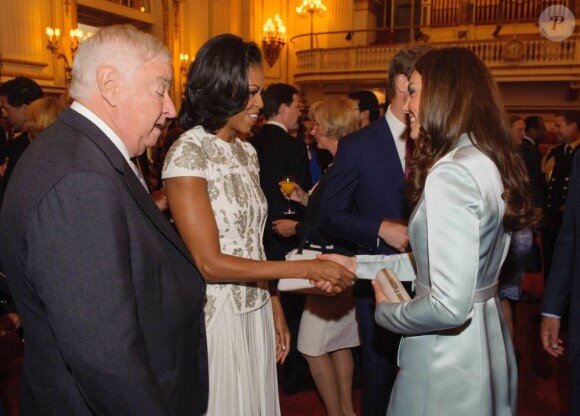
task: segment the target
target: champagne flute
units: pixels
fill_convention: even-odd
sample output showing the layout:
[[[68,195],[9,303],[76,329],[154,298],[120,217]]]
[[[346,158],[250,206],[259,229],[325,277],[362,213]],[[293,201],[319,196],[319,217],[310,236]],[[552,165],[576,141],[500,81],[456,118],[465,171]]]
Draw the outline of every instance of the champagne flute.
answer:
[[[293,175],[287,175],[282,178],[280,184],[281,188],[285,195],[288,203],[288,207],[287,211],[283,211],[283,215],[292,215],[297,213],[291,209],[290,196],[294,190],[295,186],[295,181]]]

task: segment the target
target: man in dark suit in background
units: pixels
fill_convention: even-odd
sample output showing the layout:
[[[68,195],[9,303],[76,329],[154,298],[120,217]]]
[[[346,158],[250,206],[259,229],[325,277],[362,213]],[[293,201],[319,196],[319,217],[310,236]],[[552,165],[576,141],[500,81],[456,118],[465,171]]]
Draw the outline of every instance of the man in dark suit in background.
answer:
[[[342,139],[339,143],[332,172],[325,191],[320,211],[321,228],[331,236],[358,244],[358,254],[395,254],[408,249],[407,223],[408,211],[403,192],[404,182],[407,117],[403,110],[408,94],[408,78],[411,74],[417,59],[428,49],[424,48],[402,49],[392,59],[388,71],[391,102],[384,117]],[[374,317],[374,294],[370,281],[358,281],[355,286],[357,318],[361,335],[361,348],[363,361],[362,382],[362,408],[364,416],[385,415],[397,370],[396,355],[400,337],[375,324]]]
[[[307,149],[304,143],[291,136],[288,132],[298,128],[300,94],[298,90],[291,85],[279,83],[269,85],[262,94],[264,105],[261,111],[266,120],[260,132],[250,140],[257,152],[260,166],[260,183],[268,203],[268,216],[264,238],[265,251],[268,260],[284,260],[287,253],[298,245],[296,239],[277,236],[272,229],[272,222],[277,219],[284,218],[283,211],[287,211],[288,203],[281,193],[279,183],[285,175],[293,175],[296,181],[304,190],[308,190],[312,187]],[[295,211],[299,205],[293,205]]]
[[[545,136],[546,130],[544,121],[541,117],[537,116],[530,116],[525,119],[525,134],[523,144],[537,149],[539,144],[543,143]]]
[[[357,103],[360,123],[360,128],[365,127],[379,118],[379,105],[378,100],[376,96],[372,91],[364,90],[358,91],[349,92],[348,97],[352,99]]]
[[[4,83],[0,87],[0,109],[2,117],[0,132],[3,136],[0,140],[0,205],[2,202],[5,190],[15,166],[30,142],[29,134],[23,130],[27,116],[29,104],[43,96],[42,88],[34,81],[25,77],[18,77]],[[9,302],[10,307],[0,318],[2,320],[0,333],[5,332],[1,339],[2,347],[0,353],[0,394],[5,415],[17,415],[21,380],[23,349],[21,337],[16,333],[16,328],[21,332],[20,318],[12,302]],[[6,296],[10,297],[6,286],[3,291]],[[1,283],[5,284],[4,278]],[[6,127],[6,132],[2,129]]]
[[[206,410],[208,389],[203,300],[205,286],[186,248],[138,178],[130,160],[155,144],[167,119],[176,116],[169,94],[173,71],[170,53],[160,40],[127,25],[104,28],[81,44],[75,57],[70,94],[76,101],[31,144],[17,165],[7,190],[0,218],[0,258],[25,329],[26,348],[24,362],[21,410],[23,415],[202,415]]]
[[[287,253],[299,245],[298,236],[284,237],[275,233],[272,227],[274,221],[286,217],[282,212],[288,210],[288,203],[281,193],[279,183],[285,175],[292,175],[303,190],[309,190],[312,185],[307,149],[303,141],[292,137],[288,132],[298,128],[300,92],[290,84],[276,83],[268,86],[262,94],[264,105],[261,111],[266,120],[259,133],[250,140],[256,149],[260,167],[260,184],[268,202],[268,212],[264,236],[264,249],[268,260],[284,260]],[[284,292],[281,297],[287,323],[291,336],[291,349],[284,364],[284,374],[282,386],[284,394],[291,394],[300,390],[305,384],[308,365],[297,351],[296,347],[297,335],[304,303],[304,296]],[[303,208],[292,201],[293,210],[297,212],[292,218],[299,220],[303,219]]]
[[[530,180],[533,202],[536,207],[543,210],[545,205],[546,191],[546,186],[543,173],[541,169],[542,161],[542,155],[537,144],[544,142],[545,130],[545,124],[543,119],[538,116],[530,116],[524,119],[525,125],[525,134],[522,141],[521,152]],[[526,272],[537,273],[542,271],[542,257],[540,247],[536,242],[537,238],[537,231],[533,229],[533,240],[534,242],[526,263]],[[520,300],[535,300],[527,291],[522,291],[522,296]]]
[[[561,143],[549,149],[542,161],[542,170],[545,174],[546,184],[546,190],[544,212],[544,223],[541,231],[542,235],[542,251],[544,263],[544,278],[548,279],[551,274],[549,269],[553,263],[552,259],[556,240],[562,224],[566,196],[569,184],[569,180],[573,157],[580,146],[580,110],[570,110],[556,116],[556,126],[555,131]]]
[[[555,247],[550,275],[547,279],[543,297],[542,312],[542,320],[540,328],[540,336],[543,347],[549,354],[555,357],[560,357],[564,351],[563,343],[559,336],[561,326],[559,321],[569,307],[569,335],[568,358],[571,365],[570,379],[571,387],[571,404],[570,415],[580,415],[580,267],[580,155],[576,153],[571,171],[571,179],[565,206],[563,222]]]
[[[12,139],[13,135],[13,128],[9,118],[8,119],[7,113],[0,104],[0,146]]]
[[[20,318],[17,312],[9,291],[7,283],[4,275],[0,273],[0,416],[19,416],[19,411],[20,393],[22,374],[22,366],[24,347],[22,340],[22,330]]]
[[[543,118],[536,116],[529,116],[524,120],[525,124],[525,135],[522,144],[522,155],[529,175],[532,188],[532,193],[535,205],[540,208],[544,208],[545,192],[545,185],[544,176],[541,169],[542,161],[542,156],[538,148],[538,144],[543,142],[545,134],[545,124]]]
[[[0,203],[2,199],[2,192],[6,187],[14,167],[22,154],[29,144],[30,140],[27,132],[23,130],[26,119],[29,104],[43,96],[42,90],[36,82],[26,77],[18,77],[4,83],[0,87],[0,105],[2,113],[6,115],[12,126],[15,131],[14,137],[4,143],[0,147],[0,165],[4,166],[0,169],[0,173],[2,182],[0,186]]]

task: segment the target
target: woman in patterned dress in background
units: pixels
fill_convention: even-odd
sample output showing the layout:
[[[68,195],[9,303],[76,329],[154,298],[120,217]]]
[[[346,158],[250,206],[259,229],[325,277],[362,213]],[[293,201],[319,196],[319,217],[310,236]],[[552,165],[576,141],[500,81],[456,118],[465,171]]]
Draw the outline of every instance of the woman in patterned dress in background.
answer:
[[[256,44],[232,35],[222,35],[209,40],[199,51],[188,75],[185,106],[181,124],[187,130],[170,149],[163,170],[168,202],[176,226],[207,283],[207,302],[205,306],[210,381],[208,415],[280,415],[276,369],[276,361],[283,361],[288,353],[290,336],[279,299],[275,292],[270,293],[267,280],[294,277],[308,278],[324,289],[338,292],[351,285],[352,273],[327,261],[266,262],[262,242],[267,210],[265,198],[260,188],[257,155],[250,144],[239,139],[240,135],[247,134],[256,121],[263,104],[260,94],[264,84],[261,53]]]

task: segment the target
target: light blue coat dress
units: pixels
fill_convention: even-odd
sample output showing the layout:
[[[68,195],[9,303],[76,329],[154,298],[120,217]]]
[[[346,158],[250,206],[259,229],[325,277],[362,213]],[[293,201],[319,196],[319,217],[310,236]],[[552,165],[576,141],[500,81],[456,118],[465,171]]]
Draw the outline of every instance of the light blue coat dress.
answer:
[[[376,309],[375,318],[378,324],[394,332],[404,334],[399,351],[399,364],[400,368],[391,397],[387,415],[394,416],[444,415],[449,416],[479,415],[484,416],[517,414],[517,368],[511,339],[500,308],[497,292],[497,279],[511,239],[502,226],[505,204],[501,197],[503,187],[499,172],[493,162],[473,145],[466,135],[462,135],[450,152],[436,163],[429,173],[421,199],[411,217],[409,235],[417,266],[416,297],[410,301],[399,303],[382,302]],[[378,256],[368,256],[375,263]]]

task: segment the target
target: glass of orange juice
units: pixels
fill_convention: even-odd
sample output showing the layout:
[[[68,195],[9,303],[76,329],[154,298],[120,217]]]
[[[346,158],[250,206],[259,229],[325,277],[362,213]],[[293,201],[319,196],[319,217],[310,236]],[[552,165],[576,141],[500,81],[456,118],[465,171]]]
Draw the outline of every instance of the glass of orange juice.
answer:
[[[283,211],[283,214],[288,215],[292,215],[297,213],[291,209],[290,200],[290,196],[294,190],[295,186],[295,181],[293,175],[285,175],[280,182],[280,186],[286,197],[288,203],[288,207],[287,211]]]

